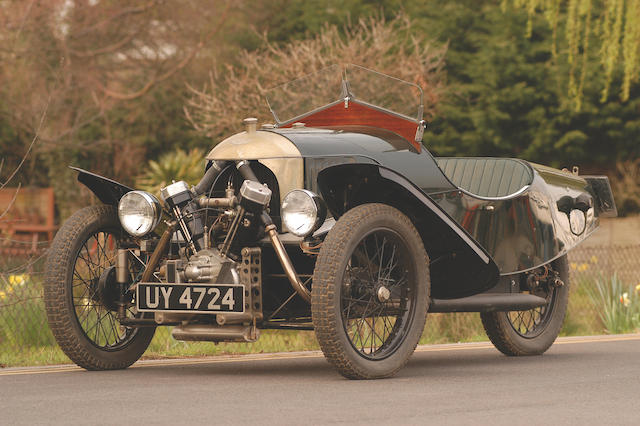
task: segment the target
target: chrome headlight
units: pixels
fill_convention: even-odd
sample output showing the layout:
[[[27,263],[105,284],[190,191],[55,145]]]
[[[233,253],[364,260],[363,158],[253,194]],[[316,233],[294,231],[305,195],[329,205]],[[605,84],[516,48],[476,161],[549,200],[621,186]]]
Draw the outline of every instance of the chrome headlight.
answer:
[[[574,209],[570,211],[569,218],[571,232],[576,235],[580,235],[584,232],[586,225],[586,221],[585,214],[582,210]]]
[[[162,209],[160,203],[156,197],[149,193],[142,191],[131,191],[124,195],[120,200],[118,206],[118,216],[121,224],[126,231],[133,236],[139,237],[147,234],[155,229],[161,219]]]
[[[281,208],[281,215],[283,224],[289,232],[297,236],[303,237],[312,233],[320,227],[326,218],[326,206],[320,197],[310,191],[297,189],[290,192],[284,197]]]

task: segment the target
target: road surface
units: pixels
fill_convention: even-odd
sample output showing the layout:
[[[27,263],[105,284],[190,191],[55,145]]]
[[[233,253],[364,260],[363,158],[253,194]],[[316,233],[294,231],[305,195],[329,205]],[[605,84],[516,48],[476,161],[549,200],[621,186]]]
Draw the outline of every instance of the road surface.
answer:
[[[260,424],[296,425],[307,424],[466,424],[481,425],[640,424],[640,335],[560,339],[544,356],[516,358],[504,357],[488,343],[420,346],[406,367],[395,378],[373,381],[349,381],[338,375],[318,352],[227,357],[190,360],[145,361],[123,371],[87,372],[72,366],[0,370],[0,424],[117,424],[124,425],[141,424]]]

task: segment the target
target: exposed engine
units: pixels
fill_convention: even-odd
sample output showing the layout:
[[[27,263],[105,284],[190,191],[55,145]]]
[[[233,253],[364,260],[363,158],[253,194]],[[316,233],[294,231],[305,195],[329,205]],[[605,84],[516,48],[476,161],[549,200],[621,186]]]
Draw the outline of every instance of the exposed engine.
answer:
[[[197,190],[190,190],[185,182],[176,182],[161,190],[166,205],[170,207],[176,219],[177,230],[171,239],[176,252],[160,266],[160,279],[170,284],[185,284],[178,290],[183,292],[180,301],[217,306],[228,303],[229,312],[182,313],[175,311],[154,313],[156,322],[160,324],[180,324],[171,331],[174,338],[181,340],[236,341],[253,341],[259,337],[256,322],[262,320],[261,250],[257,247],[238,247],[234,243],[239,229],[262,219],[262,213],[271,200],[271,191],[267,186],[248,179],[243,182],[237,197],[230,183],[224,198],[198,198]],[[240,302],[234,296],[233,289],[242,286]]]
[[[204,249],[193,255],[186,261],[183,258],[167,260],[163,269],[164,275],[168,282],[175,283],[199,282],[202,283],[230,283],[239,284],[239,279],[237,269],[237,262],[221,256],[217,249]]]

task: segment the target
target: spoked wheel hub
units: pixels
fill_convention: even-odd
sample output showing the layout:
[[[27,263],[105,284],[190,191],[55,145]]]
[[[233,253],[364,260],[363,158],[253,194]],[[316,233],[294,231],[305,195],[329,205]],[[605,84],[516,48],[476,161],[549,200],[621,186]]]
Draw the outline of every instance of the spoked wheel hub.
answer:
[[[569,271],[567,257],[562,256],[549,265],[546,265],[542,271],[532,273],[522,279],[521,283],[526,282],[529,292],[546,300],[547,304],[530,310],[506,312],[486,312],[480,314],[487,335],[498,350],[509,356],[542,354],[549,348],[556,338],[562,326],[568,302],[569,290]]]
[[[95,290],[92,294],[92,299],[96,302],[101,303],[104,307],[110,311],[117,311],[118,309],[120,296],[119,291],[119,285],[116,280],[116,266],[112,266],[105,269],[101,274],[98,280],[92,280],[91,285],[96,286]]]
[[[381,303],[384,303],[390,300],[391,293],[388,288],[382,285],[380,285],[376,293],[378,301]]]

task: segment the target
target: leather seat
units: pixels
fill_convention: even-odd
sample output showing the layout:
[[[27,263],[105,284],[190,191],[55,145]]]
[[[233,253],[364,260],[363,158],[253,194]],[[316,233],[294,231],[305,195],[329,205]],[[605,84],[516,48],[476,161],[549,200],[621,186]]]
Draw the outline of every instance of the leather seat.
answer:
[[[531,184],[533,177],[533,172],[530,166],[521,160],[506,158],[481,158],[459,157],[442,157],[435,158],[440,168],[453,184],[473,194],[483,197],[506,197],[517,192],[527,185]]]

